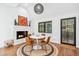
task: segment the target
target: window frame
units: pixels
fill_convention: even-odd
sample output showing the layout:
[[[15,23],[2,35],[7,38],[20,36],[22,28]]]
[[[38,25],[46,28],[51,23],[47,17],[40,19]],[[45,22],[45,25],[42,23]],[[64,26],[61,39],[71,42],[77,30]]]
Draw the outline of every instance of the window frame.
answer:
[[[45,23],[43,22],[39,22],[38,25],[38,32],[43,33],[45,33]],[[40,24],[44,23],[42,24],[44,24],[44,30],[42,32],[40,29]]]
[[[40,22],[38,23],[38,31],[39,33],[52,33],[52,29],[51,32],[46,32],[46,23],[48,23],[51,22],[51,25],[52,25],[52,21],[45,21],[45,22]],[[42,24],[43,23],[44,24],[44,31],[42,31],[40,30],[40,24]],[[51,26],[52,27],[52,26]]]

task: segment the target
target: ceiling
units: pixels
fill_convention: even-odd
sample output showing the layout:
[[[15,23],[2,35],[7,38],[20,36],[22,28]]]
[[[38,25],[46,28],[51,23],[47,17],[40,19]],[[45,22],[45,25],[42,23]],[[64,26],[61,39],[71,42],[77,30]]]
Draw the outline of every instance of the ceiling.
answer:
[[[42,3],[42,4],[44,7],[44,12],[43,13],[38,15],[39,14],[35,14],[34,9],[34,5],[37,3],[7,3],[9,4],[6,3],[7,6],[15,7],[19,7],[23,8],[28,11],[28,13],[31,17],[32,18],[38,18],[36,19],[41,18],[43,18],[49,16],[47,17],[51,16],[54,17],[55,16],[67,14],[72,13],[78,13],[79,11],[79,3]]]

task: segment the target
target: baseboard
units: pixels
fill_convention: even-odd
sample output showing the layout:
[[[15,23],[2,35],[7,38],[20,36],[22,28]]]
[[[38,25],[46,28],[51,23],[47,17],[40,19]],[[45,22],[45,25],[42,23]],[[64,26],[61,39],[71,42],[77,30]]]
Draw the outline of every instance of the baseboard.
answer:
[[[76,48],[79,48],[79,46],[76,46]]]
[[[4,48],[6,46],[0,46],[0,48]]]

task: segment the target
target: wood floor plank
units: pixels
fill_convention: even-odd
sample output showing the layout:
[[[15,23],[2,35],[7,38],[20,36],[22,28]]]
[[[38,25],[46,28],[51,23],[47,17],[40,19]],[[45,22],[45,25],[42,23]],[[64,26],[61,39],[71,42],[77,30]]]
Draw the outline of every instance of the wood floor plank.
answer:
[[[51,43],[54,44],[56,47],[57,45],[57,47],[59,51],[58,56],[79,56],[79,48],[77,48],[73,46],[62,44]],[[16,53],[17,49],[23,44],[19,44],[21,45],[18,45],[10,47],[4,48],[0,48],[0,56],[16,56]]]

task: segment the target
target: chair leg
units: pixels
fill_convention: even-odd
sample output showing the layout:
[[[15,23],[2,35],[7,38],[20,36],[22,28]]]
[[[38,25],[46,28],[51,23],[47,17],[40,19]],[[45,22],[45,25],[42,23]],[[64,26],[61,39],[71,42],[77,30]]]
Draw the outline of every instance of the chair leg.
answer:
[[[42,48],[43,50],[43,46],[42,44]]]
[[[47,49],[45,44],[45,50],[47,54]]]
[[[33,49],[33,46],[30,47],[32,47],[30,53],[30,55]]]
[[[30,55],[32,51],[31,49],[30,53]]]

